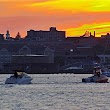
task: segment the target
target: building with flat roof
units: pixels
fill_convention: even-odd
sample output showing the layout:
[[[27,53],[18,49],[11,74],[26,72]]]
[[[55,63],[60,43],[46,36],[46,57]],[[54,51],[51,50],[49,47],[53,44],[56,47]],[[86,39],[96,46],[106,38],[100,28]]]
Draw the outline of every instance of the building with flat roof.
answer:
[[[12,63],[17,63],[17,64],[31,64],[31,63],[53,63],[53,62],[50,62],[49,56],[48,55],[12,55]],[[52,61],[53,61],[53,60]]]
[[[11,62],[12,63],[5,64],[4,67],[5,68],[3,72],[6,73],[13,73],[14,70],[20,70],[24,71],[28,73],[46,73],[57,72],[58,68],[56,64],[53,62],[54,60],[49,58],[51,57],[47,55],[12,55]]]
[[[65,39],[65,31],[59,31],[55,28],[57,27],[50,27],[50,30],[49,31],[45,31],[41,30],[37,31],[33,30],[27,31],[27,34],[26,39],[31,39],[37,41],[64,41]]]

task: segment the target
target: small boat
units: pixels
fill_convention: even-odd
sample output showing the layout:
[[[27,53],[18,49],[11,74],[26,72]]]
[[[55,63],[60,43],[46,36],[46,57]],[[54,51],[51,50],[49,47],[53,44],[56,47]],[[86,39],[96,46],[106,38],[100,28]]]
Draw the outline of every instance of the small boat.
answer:
[[[32,78],[31,77],[27,75],[28,74],[23,71],[15,71],[14,75],[12,75],[8,78],[6,79],[5,84],[31,84]]]
[[[108,77],[104,75],[99,75],[101,76],[92,76],[87,78],[83,78],[82,81],[83,82],[87,82],[88,83],[92,82],[99,83],[108,83]]]
[[[88,83],[92,82],[99,83],[108,83],[108,77],[106,75],[102,74],[100,67],[96,67],[98,68],[94,68],[93,74],[95,75],[92,76],[87,78],[83,78],[82,81],[83,82],[87,82]]]

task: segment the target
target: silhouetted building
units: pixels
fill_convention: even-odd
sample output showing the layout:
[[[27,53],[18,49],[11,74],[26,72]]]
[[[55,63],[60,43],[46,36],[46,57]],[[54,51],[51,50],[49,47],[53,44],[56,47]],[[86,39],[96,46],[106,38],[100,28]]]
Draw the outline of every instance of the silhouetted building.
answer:
[[[110,34],[108,33],[105,35],[101,35],[101,38],[110,38]]]
[[[57,69],[57,65],[55,64],[54,63],[52,58],[50,57],[52,56],[46,55],[12,55],[11,63],[7,64],[4,65],[5,70],[4,71],[6,74],[7,72],[10,73],[14,71],[12,70],[22,70],[27,72],[28,73],[48,73],[54,71],[54,73]]]
[[[33,30],[27,31],[27,37],[25,38],[30,39],[37,41],[64,41],[65,39],[65,31],[58,31],[57,32],[56,27],[51,27],[49,31],[41,31],[43,30],[35,31]]]
[[[70,49],[70,52],[69,50],[67,55],[66,53],[66,64],[71,63],[84,61],[91,60],[93,60],[94,54],[94,52],[92,48],[93,47],[89,47],[85,46],[87,47],[77,47],[73,49]]]
[[[19,50],[19,54],[22,55],[27,55],[31,54],[31,49],[25,45],[26,46],[24,46]]]
[[[4,65],[4,64],[12,62],[11,61],[11,53],[6,49],[4,48],[0,50],[0,65]]]
[[[45,55],[12,55],[12,63],[22,64],[26,64],[39,63],[52,63],[54,62],[50,62],[49,57],[51,56]]]
[[[102,54],[100,55],[97,56],[100,58],[100,63],[110,63],[110,55],[104,54]]]
[[[4,34],[0,34],[0,41],[4,41]]]
[[[49,56],[50,63],[54,63],[54,50],[51,49],[47,47],[44,52],[44,56],[45,55]]]

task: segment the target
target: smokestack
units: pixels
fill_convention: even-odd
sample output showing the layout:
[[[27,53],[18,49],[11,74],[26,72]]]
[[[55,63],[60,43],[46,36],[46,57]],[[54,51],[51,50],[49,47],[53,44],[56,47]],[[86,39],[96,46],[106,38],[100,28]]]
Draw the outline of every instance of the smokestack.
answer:
[[[95,30],[94,32],[94,38],[95,36]]]
[[[92,35],[90,31],[90,33],[90,38]]]

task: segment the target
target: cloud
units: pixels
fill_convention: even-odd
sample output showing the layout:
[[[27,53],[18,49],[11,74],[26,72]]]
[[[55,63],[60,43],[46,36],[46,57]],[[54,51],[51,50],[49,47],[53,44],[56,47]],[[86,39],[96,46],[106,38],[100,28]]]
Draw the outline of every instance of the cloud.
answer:
[[[109,25],[110,17],[110,7],[109,9],[110,1],[108,0],[0,0],[0,19],[1,29],[0,27],[1,32],[5,32],[2,30],[5,30],[10,29],[8,30],[13,30],[13,33],[17,33],[17,31],[19,31],[23,33],[23,35],[25,35],[27,30],[30,28],[37,29],[47,29],[51,26],[55,26],[59,28],[58,29],[62,30],[66,30],[68,36],[73,35],[77,35],[81,34],[85,32],[85,30],[96,30],[104,32],[103,29],[107,29],[108,32],[109,27],[105,26],[106,27],[98,27],[103,24],[100,23],[108,23]],[[98,26],[94,25],[96,24],[100,24]]]
[[[17,0],[19,1],[15,0],[0,0],[0,2],[9,2],[7,3],[12,2],[26,2],[24,3],[29,2],[44,2],[53,1],[57,1],[55,0]]]
[[[100,32],[100,33],[103,32],[110,31],[110,23],[109,19],[110,19],[109,13],[89,13],[75,14],[71,15],[71,14],[67,16],[67,15],[58,16],[54,15],[44,15],[39,13],[35,16],[25,16],[7,17],[2,17],[0,18],[0,22],[1,26],[0,27],[0,31],[1,33],[5,33],[7,29],[11,31],[11,35],[14,37],[18,31],[20,32],[22,36],[26,36],[26,31],[31,29],[38,30],[48,30],[50,26],[55,26],[59,29],[57,30],[63,30],[67,31],[67,36],[79,36],[83,34],[84,34],[85,31],[92,31],[90,32],[96,31],[96,34]]]
[[[38,2],[36,3],[42,2],[46,2],[53,1],[57,1],[55,0],[29,0],[27,1],[34,2]]]
[[[96,35],[97,37],[102,35],[100,34],[105,34],[109,32],[110,34],[110,22],[103,22],[101,23],[97,23],[85,24],[81,26],[80,26],[77,28],[72,28],[64,29],[67,31],[67,35],[72,36],[78,36],[83,35],[84,32],[88,31],[94,33],[92,32],[96,31]]]

